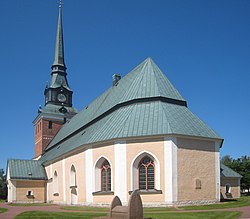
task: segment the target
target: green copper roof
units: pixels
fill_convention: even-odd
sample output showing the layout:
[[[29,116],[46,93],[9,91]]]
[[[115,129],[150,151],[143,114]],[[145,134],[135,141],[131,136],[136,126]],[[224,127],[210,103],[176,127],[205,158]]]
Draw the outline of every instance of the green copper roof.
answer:
[[[222,178],[223,176],[226,177],[239,178],[243,177],[242,176],[230,168],[225,165],[221,163],[220,165],[221,173]]]
[[[185,135],[218,139],[222,138],[187,108],[186,102],[178,92],[152,60],[149,58],[142,63],[119,81],[117,85],[110,88],[75,116],[66,124],[62,128],[49,145],[42,159],[44,161],[52,159],[83,145],[98,142],[133,137],[168,135]]]
[[[151,58],[146,59],[146,60],[120,80],[117,85],[118,86],[113,86],[96,99],[84,109],[63,128],[53,140],[52,145],[62,140],[64,137],[69,135],[98,117],[109,110],[118,105],[129,101],[138,99],[156,97],[164,97],[182,101],[185,101],[179,93],[152,60]]]
[[[27,160],[9,159],[7,163],[7,168],[9,168],[10,178],[13,179],[21,179],[40,180],[46,180],[47,178],[45,170],[40,161],[34,160]]]
[[[71,119],[74,115],[78,113],[77,109],[72,107],[63,106],[67,111],[68,112],[64,113],[61,112],[62,106],[53,104],[48,103],[50,104],[46,104],[43,108],[39,106],[38,113],[37,117],[34,119],[33,123],[36,123],[37,119],[40,119],[42,116],[44,119],[51,120],[49,119],[55,120],[59,120],[64,121],[65,117],[67,119],[65,120]]]

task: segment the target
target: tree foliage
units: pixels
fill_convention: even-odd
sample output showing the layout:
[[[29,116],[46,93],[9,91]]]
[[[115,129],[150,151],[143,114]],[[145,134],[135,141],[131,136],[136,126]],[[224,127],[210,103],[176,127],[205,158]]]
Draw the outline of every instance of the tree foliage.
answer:
[[[4,170],[2,169],[0,169],[0,199],[6,199],[7,197],[7,188],[6,179],[6,175],[4,174]]]
[[[246,155],[236,159],[231,158],[229,155],[225,155],[227,156],[223,156],[221,160],[223,164],[229,167],[242,176],[241,183],[241,189],[244,190],[248,190],[249,193],[250,187],[250,157]]]

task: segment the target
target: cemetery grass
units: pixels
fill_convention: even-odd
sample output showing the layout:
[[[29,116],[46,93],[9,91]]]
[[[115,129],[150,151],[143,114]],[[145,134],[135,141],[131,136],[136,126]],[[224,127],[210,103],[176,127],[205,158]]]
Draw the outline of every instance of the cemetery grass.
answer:
[[[184,219],[182,218],[189,219],[201,219],[199,218],[206,219],[236,219],[240,217],[241,213],[240,212],[216,211],[211,211],[207,212],[181,212],[175,213],[177,212],[155,213],[144,213],[144,217],[146,218],[159,219]]]
[[[234,208],[248,206],[250,206],[250,196],[245,196],[247,197],[243,197],[236,199],[232,199],[221,201],[220,203],[207,205],[193,206],[189,206],[177,207],[181,210],[206,210],[217,209]]]
[[[0,208],[0,213],[6,212],[8,209],[4,208]]]
[[[182,218],[189,219],[201,219],[199,218],[208,219],[236,219],[240,216],[240,212],[215,212],[211,211],[213,212],[186,212],[182,213],[180,212],[176,213],[172,212],[152,213],[148,213],[144,214],[144,217],[146,217],[154,219],[184,219]],[[26,219],[30,218],[43,219],[55,219],[60,218],[64,219],[69,218],[90,219],[94,217],[98,217],[105,216],[108,214],[103,212],[104,213],[78,212],[49,212],[35,211],[31,211],[29,212],[24,212],[15,217],[15,219]]]
[[[24,212],[16,216],[15,219],[34,219],[32,218],[41,219],[60,219],[69,219],[73,218],[82,219],[90,219],[96,217],[105,216],[108,214],[104,213],[99,213],[83,212],[85,213],[79,212],[53,212],[35,211],[31,211],[27,212]]]
[[[107,208],[101,207],[97,207],[81,206],[64,206],[62,207],[61,208],[61,209],[75,211],[82,211],[97,212],[103,212],[107,213],[109,210],[108,206]]]

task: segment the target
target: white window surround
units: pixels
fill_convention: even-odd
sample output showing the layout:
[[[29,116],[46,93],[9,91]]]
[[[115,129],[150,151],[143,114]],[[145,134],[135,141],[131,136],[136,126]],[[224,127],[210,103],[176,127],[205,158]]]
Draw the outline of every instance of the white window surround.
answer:
[[[160,166],[159,161],[155,155],[150,152],[146,151],[143,151],[141,152],[135,156],[136,157],[132,160],[131,167],[131,191],[132,191],[139,188],[139,182],[138,171],[138,167],[139,163],[143,157],[147,156],[153,160],[154,161],[155,173],[155,189],[157,190],[161,190],[160,183]]]
[[[94,173],[95,179],[94,177],[95,187],[95,192],[100,191],[101,189],[101,173],[100,171],[101,167],[105,160],[107,160],[110,166],[111,170],[111,191],[113,191],[113,186],[112,177],[113,179],[112,174],[113,174],[112,169],[112,165],[110,161],[107,157],[103,156],[99,157],[96,161],[94,165]]]

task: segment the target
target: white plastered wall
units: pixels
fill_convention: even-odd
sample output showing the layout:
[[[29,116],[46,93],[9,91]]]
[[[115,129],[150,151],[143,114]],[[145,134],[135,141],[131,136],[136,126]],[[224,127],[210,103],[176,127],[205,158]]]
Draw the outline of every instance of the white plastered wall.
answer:
[[[165,185],[165,201],[167,204],[171,204],[177,201],[177,195],[178,191],[177,182],[177,139],[173,137],[169,138],[165,138],[164,141],[164,165]]]
[[[63,200],[65,204],[66,202],[66,185],[64,184],[66,184],[65,169],[65,158],[63,158],[62,163],[62,175],[63,181],[62,179],[63,193]]]
[[[85,155],[85,165],[86,181],[86,185],[85,183],[86,189],[86,201],[89,205],[90,204],[93,202],[93,197],[92,193],[94,190],[94,183],[93,185],[94,180],[93,179],[94,175],[93,158],[93,150],[94,149],[90,148],[86,150]]]
[[[217,140],[217,142],[215,142],[215,167],[216,169],[215,168],[216,178],[216,200],[219,201],[220,199],[220,144]]]
[[[127,171],[126,166],[127,168],[127,164],[126,153],[127,155],[126,148],[126,142],[122,142],[118,143],[115,143],[114,148],[115,163],[114,168],[115,172],[114,170],[114,194],[119,197],[122,203],[125,204],[127,203]]]
[[[10,177],[10,171],[8,166],[7,173],[7,182],[8,196],[7,198],[8,202],[15,202],[16,200],[16,182],[15,180],[11,180]]]

